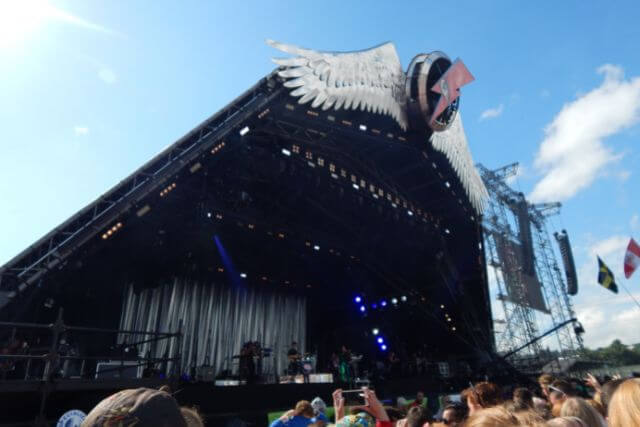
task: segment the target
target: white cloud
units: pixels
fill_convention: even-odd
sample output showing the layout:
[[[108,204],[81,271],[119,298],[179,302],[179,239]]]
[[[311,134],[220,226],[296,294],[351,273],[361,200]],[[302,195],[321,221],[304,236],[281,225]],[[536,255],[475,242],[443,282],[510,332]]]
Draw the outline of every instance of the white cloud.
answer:
[[[499,117],[502,113],[504,108],[503,104],[500,104],[498,107],[494,108],[490,108],[482,112],[480,116],[480,121],[491,119]]]
[[[89,128],[84,126],[75,126],[74,128],[74,132],[77,136],[81,136],[86,135],[89,133]]]
[[[54,7],[43,1],[46,14],[47,16],[53,19],[82,28],[113,36],[124,37],[121,33],[84,19],[71,14],[65,11]]]
[[[114,84],[118,78],[113,70],[109,68],[104,67],[99,70],[99,71],[98,75],[101,80],[108,84]]]
[[[640,230],[640,215],[636,214],[634,214],[630,220],[630,227],[632,231],[636,231]]]
[[[576,100],[565,105],[545,130],[545,138],[540,145],[535,161],[535,168],[544,173],[544,177],[537,183],[529,198],[534,202],[562,200],[566,200],[590,185],[607,165],[622,157],[603,145],[603,140],[608,137],[636,124],[640,118],[640,76],[625,81],[622,68],[607,63],[596,70],[605,77],[601,85],[587,93],[580,95]]]
[[[640,343],[640,330],[629,325],[637,325],[640,321],[640,309],[635,305],[623,310],[606,310],[602,307],[581,309],[577,310],[577,315],[585,330],[584,338],[586,347],[595,348],[607,346],[615,339],[619,339],[626,344],[633,344]]]

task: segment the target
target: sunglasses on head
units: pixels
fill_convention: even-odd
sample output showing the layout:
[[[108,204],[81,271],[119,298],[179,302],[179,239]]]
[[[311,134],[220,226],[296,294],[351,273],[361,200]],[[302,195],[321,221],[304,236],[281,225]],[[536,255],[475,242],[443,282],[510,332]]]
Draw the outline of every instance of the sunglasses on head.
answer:
[[[561,390],[551,385],[550,384],[547,388],[552,391],[559,393],[563,395],[565,395],[565,393]]]

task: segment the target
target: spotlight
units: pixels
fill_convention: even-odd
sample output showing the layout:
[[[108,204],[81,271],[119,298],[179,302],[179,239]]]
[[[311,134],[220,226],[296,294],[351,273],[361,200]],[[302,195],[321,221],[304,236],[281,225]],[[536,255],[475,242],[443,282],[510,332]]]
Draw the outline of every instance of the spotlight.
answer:
[[[387,303],[386,300],[382,300],[384,301],[381,301],[381,306],[384,307],[388,304]]]
[[[444,228],[446,229],[444,230],[446,234],[450,234],[450,230],[448,228]]]
[[[354,300],[356,303],[360,303],[362,300],[363,299],[359,296],[356,296]]]
[[[244,126],[239,132],[240,136],[243,136],[247,134],[250,130],[248,126]]]
[[[244,279],[247,278],[247,274],[245,273],[240,273],[240,277]]]
[[[352,183],[352,185],[355,190],[359,190],[359,186],[358,185],[354,183],[353,185]]]
[[[384,339],[382,337],[378,337],[377,340],[377,341],[379,344],[383,344],[384,343]]]
[[[407,213],[409,216],[413,216],[413,212],[410,210],[408,210]]]
[[[391,299],[392,304],[397,305],[398,303],[398,299],[396,298],[392,298],[392,301]]]
[[[281,152],[286,156],[291,156],[291,151],[285,148],[283,148]]]
[[[407,301],[407,297],[406,296],[402,296],[401,299],[401,301],[405,302]]]
[[[207,218],[211,218],[212,216],[211,212],[207,212]]]
[[[318,251],[320,250],[320,246],[318,245],[314,245],[314,250]]]
[[[377,309],[378,305],[375,303],[373,303],[371,307],[373,308],[371,309]]]
[[[443,309],[444,309],[444,305],[440,305],[440,308]]]
[[[382,351],[386,351],[387,350],[387,346],[384,344],[382,345],[380,346],[382,347],[380,347]]]
[[[363,304],[361,307],[360,305],[360,310],[361,312],[365,312],[366,310],[366,308]]]
[[[378,328],[374,328],[372,331],[373,336],[374,335],[378,335],[379,331],[379,329]]]

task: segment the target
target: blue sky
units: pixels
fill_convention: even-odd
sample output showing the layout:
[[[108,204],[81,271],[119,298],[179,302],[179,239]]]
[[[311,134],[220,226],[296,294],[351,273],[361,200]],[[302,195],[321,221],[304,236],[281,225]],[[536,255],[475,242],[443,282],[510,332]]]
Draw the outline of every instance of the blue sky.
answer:
[[[513,185],[538,200],[562,200],[563,213],[551,223],[569,229],[582,286],[574,303],[590,346],[605,345],[618,336],[626,343],[640,342],[640,330],[628,326],[640,322],[640,311],[625,293],[614,295],[596,285],[596,252],[612,267],[618,280],[640,298],[640,273],[627,282],[622,274],[622,256],[630,235],[640,240],[640,204],[635,197],[640,170],[640,56],[638,52],[640,7],[637,2],[616,2],[616,6],[575,1],[555,2],[375,2],[367,1],[282,2],[56,1],[40,1],[0,2],[0,265],[9,259],[234,98],[274,67],[268,58],[280,55],[263,42],[268,38],[321,50],[358,50],[393,40],[405,68],[415,54],[439,49],[464,60],[477,80],[464,88],[461,109],[474,160],[493,168],[518,160],[523,169]]]

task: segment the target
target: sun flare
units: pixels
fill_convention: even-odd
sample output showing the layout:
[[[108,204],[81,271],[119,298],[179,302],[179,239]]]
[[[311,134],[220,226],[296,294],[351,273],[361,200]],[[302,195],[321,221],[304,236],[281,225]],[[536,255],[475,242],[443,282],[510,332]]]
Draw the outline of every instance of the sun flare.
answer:
[[[44,0],[2,0],[0,3],[0,48],[14,46],[36,31],[42,22],[50,14],[51,8]]]

